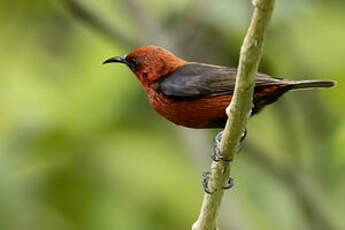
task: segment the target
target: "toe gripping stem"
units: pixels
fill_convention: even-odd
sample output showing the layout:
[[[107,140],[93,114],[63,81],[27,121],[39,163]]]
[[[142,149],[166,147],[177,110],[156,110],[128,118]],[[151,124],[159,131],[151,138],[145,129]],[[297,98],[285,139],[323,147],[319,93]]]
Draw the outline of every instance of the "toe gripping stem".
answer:
[[[217,161],[222,160],[228,162],[232,160],[233,159],[226,159],[220,152],[219,146],[223,135],[224,130],[223,130],[216,135],[214,139],[214,153],[211,157],[213,161]],[[239,144],[237,148],[237,152],[240,152],[242,146],[242,142],[243,142],[247,134],[247,129],[245,129],[243,134],[240,140]]]
[[[232,161],[232,159],[227,159],[220,153],[219,146],[223,135],[223,131],[221,131],[215,136],[214,141],[214,153],[211,157],[213,161],[218,161],[222,160],[228,162],[228,161]],[[210,172],[207,171],[202,174],[203,177],[202,181],[202,185],[204,189],[205,192],[209,194],[213,194],[212,193],[209,189],[208,184],[210,176]],[[226,186],[222,187],[224,190],[232,188],[234,184],[234,179],[231,177],[229,177],[228,182]],[[244,140],[247,134],[247,130],[245,129],[243,134],[241,138],[238,146],[237,151],[238,153],[241,149],[242,143]]]
[[[202,184],[203,187],[205,192],[209,194],[211,194],[213,193],[209,190],[208,185],[209,178],[210,172],[206,171],[204,173],[203,171],[202,177],[203,175]],[[232,188],[234,184],[234,179],[231,177],[229,177],[227,185],[223,187],[221,187],[225,190]]]

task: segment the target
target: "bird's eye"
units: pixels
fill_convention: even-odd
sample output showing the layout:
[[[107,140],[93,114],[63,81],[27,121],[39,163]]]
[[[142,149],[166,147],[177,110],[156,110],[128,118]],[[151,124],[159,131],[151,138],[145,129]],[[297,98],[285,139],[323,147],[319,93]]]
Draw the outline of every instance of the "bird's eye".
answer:
[[[128,66],[132,69],[136,68],[139,64],[139,63],[138,59],[137,59],[133,57],[131,58],[130,58],[127,60],[128,64]]]

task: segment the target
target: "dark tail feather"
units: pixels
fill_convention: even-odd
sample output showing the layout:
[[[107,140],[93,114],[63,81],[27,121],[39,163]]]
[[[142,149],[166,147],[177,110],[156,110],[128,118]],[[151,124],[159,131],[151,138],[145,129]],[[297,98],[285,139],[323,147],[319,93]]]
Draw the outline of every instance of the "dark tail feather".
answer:
[[[265,106],[274,102],[285,93],[289,91],[290,90],[302,90],[308,88],[325,88],[334,87],[336,84],[336,82],[331,80],[302,80],[300,81],[285,81],[283,85],[288,84],[284,87],[279,87],[276,89],[260,97],[255,97],[254,95],[254,107],[252,110],[252,115],[253,115],[259,112]]]
[[[334,87],[336,84],[336,82],[331,80],[302,80],[300,81],[294,81],[289,84],[290,86],[291,84],[291,90],[296,90],[308,88],[325,88]]]

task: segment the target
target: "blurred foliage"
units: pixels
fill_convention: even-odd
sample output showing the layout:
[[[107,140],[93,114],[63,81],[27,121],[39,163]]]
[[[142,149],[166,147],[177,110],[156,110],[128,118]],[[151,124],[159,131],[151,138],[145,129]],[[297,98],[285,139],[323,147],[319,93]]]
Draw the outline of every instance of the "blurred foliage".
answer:
[[[201,173],[209,164],[214,132],[202,130],[194,131],[178,127],[164,120],[152,110],[139,83],[124,65],[102,66],[102,61],[111,56],[128,53],[131,48],[91,27],[73,15],[64,1],[10,1],[0,0],[0,225],[1,230],[32,229],[143,229],[189,229],[198,216],[203,193],[200,185]],[[277,1],[277,6],[266,42],[261,71],[274,75],[293,79],[314,78],[338,80],[338,85],[334,89],[297,92],[288,95],[249,121],[249,133],[243,150],[237,158],[233,172],[236,185],[227,195],[223,206],[221,222],[224,229],[344,229],[345,197],[345,115],[344,64],[345,56],[344,1],[328,1],[295,0],[291,1]],[[249,21],[252,8],[249,1],[232,0],[207,1],[201,0],[147,0],[90,1],[80,0],[94,14],[138,45],[154,44],[163,46],[189,60],[236,66],[241,43]]]

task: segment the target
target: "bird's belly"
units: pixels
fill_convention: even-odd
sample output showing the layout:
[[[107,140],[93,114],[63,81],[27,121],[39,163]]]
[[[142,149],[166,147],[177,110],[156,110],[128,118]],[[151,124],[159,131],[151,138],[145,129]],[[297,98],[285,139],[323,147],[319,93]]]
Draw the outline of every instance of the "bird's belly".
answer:
[[[213,97],[209,97],[194,99],[187,99],[175,100],[167,97],[159,93],[154,93],[149,95],[149,99],[152,106],[157,112],[167,119],[179,125],[192,128],[220,128],[224,127],[226,120],[226,115],[225,110],[229,103],[231,99],[231,95],[225,95]]]

